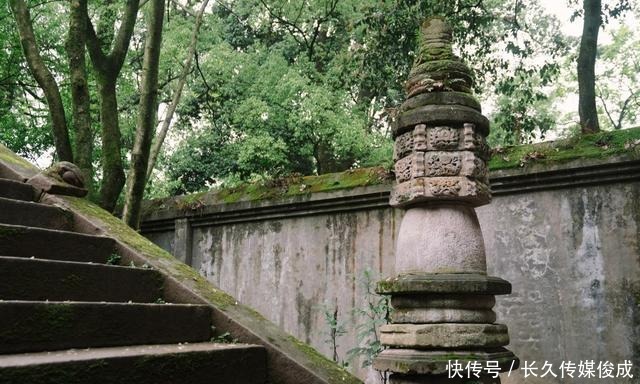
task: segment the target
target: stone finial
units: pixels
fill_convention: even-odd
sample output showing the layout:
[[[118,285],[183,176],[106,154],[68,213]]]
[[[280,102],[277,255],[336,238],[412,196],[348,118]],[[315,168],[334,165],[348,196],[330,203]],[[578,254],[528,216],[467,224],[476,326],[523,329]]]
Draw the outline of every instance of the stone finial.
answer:
[[[485,249],[481,229],[474,209],[491,201],[487,165],[489,154],[485,139],[489,131],[489,122],[481,113],[480,105],[471,93],[473,82],[472,71],[452,51],[452,30],[442,18],[430,18],[422,24],[419,51],[406,84],[407,99],[401,106],[393,130],[395,140],[394,155],[396,182],[391,193],[390,204],[407,210],[401,224],[396,246],[395,276],[379,283],[377,292],[390,295],[393,308],[392,323],[381,328],[380,342],[388,347],[375,359],[374,368],[392,372],[391,383],[467,383],[446,378],[446,365],[450,359],[465,364],[473,360],[482,365],[489,361],[496,361],[501,369],[517,368],[518,358],[504,347],[509,343],[507,326],[495,323],[496,315],[492,310],[495,303],[494,295],[511,293],[511,285],[503,279],[487,276]],[[499,379],[484,377],[476,382],[499,383]]]
[[[56,163],[31,178],[26,182],[40,189],[44,192],[52,194],[77,196],[84,197],[88,192],[84,186],[84,178],[80,169],[73,163],[64,161]]]
[[[473,73],[463,61],[453,53],[452,42],[452,30],[444,20],[437,18],[429,18],[422,24],[418,50],[414,64],[405,86],[408,99],[424,93],[436,91],[455,91],[470,94],[474,83]]]
[[[437,17],[433,17],[425,20],[422,24],[420,29],[423,44],[441,44],[444,46],[450,47],[452,42],[453,34],[453,29],[442,19]]]

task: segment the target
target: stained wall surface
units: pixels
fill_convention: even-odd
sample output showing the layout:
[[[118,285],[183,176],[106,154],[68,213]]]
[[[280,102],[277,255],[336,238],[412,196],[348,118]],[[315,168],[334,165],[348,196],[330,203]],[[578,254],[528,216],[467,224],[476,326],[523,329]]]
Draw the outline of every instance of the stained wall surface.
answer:
[[[496,195],[492,204],[477,209],[487,250],[489,273],[509,280],[513,286],[513,294],[497,298],[498,321],[509,325],[511,340],[510,348],[527,364],[542,367],[547,360],[558,376],[522,378],[522,370],[503,379],[503,383],[583,383],[584,379],[561,378],[559,366],[564,361],[586,361],[620,363],[630,359],[637,379],[640,359],[640,171],[621,161],[604,164],[573,164],[549,170],[522,171],[493,174]],[[226,206],[215,209],[222,225],[212,219],[205,225],[192,215],[188,237],[170,229],[154,228],[154,215],[148,216],[143,227],[146,236],[169,251],[175,250],[177,242],[189,241],[189,255],[181,256],[210,281],[331,358],[346,362],[350,348],[366,344],[359,333],[374,337],[367,329],[371,325],[369,303],[378,308],[379,298],[369,293],[380,276],[392,276],[394,271],[394,244],[403,212],[379,203],[360,208],[346,204],[344,197],[371,196],[388,191],[388,185],[317,195],[312,202],[300,202],[297,214],[260,215],[265,206],[276,206],[282,202],[262,202],[260,206],[242,205],[239,209],[255,209],[256,217],[234,222],[224,219]],[[354,371],[369,382],[376,382],[376,371],[360,368],[362,358],[351,363]],[[541,179],[542,171],[559,173],[554,183]],[[163,219],[186,216],[177,212],[163,212]],[[325,201],[324,208],[312,209],[318,201]],[[635,381],[617,378],[615,383],[631,383]],[[603,178],[603,169],[615,177]]]

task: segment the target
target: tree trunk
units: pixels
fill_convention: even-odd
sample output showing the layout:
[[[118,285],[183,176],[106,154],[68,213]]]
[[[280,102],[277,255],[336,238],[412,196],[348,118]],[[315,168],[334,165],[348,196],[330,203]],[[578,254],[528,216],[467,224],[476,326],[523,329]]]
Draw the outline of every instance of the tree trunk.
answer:
[[[103,173],[102,184],[100,192],[100,203],[103,208],[110,212],[114,211],[119,196],[125,183],[125,177],[121,155],[121,137],[119,126],[118,111],[116,93],[116,78],[112,76],[99,79],[99,88],[101,104],[100,107],[101,113],[102,137],[102,167]]]
[[[134,28],[140,0],[127,0],[122,17],[118,20],[113,19],[113,11],[103,12],[98,22],[99,30],[97,34],[85,9],[84,15],[87,35],[86,45],[98,77],[101,114],[102,136],[102,163],[103,175],[100,193],[100,203],[102,207],[112,213],[125,183],[125,178],[121,155],[121,136],[119,128],[116,87],[116,82],[123,65]],[[117,21],[119,25],[118,30],[115,34],[109,26]],[[112,44],[109,40],[113,40],[113,46],[107,55],[102,51]],[[106,3],[111,4],[112,0]]]
[[[583,31],[580,44],[577,66],[577,70],[579,90],[579,112],[581,129],[583,133],[593,133],[599,131],[599,125],[596,104],[595,79],[595,64],[597,52],[597,43],[599,30],[602,23],[601,12],[601,0],[584,0],[583,6],[584,12],[584,16]]]
[[[203,15],[209,0],[204,0],[197,14],[191,37],[190,45],[184,65],[179,77],[177,85],[174,91],[170,105],[167,108],[161,127],[157,134],[151,150],[150,157],[147,169],[147,180],[150,178],[160,151],[169,128],[176,109],[181,97],[182,91],[186,82],[187,77],[191,69],[192,64],[196,49],[199,31],[202,21]]]
[[[22,47],[26,61],[31,72],[44,94],[47,102],[52,126],[53,137],[57,155],[59,160],[73,162],[73,154],[66,122],[64,107],[58,86],[53,76],[44,63],[37,46],[32,26],[32,22],[30,13],[24,0],[10,0],[9,3],[14,16],[20,37]]]
[[[131,157],[131,164],[129,172],[123,215],[123,219],[130,227],[135,228],[139,227],[140,210],[147,178],[146,178],[149,155],[153,134],[157,121],[157,109],[159,60],[162,36],[164,9],[165,0],[152,0],[151,7],[147,19],[147,31],[143,61],[140,99],[134,144]]]
[[[76,164],[81,170],[85,179],[85,186],[93,193],[93,168],[92,164],[93,136],[91,128],[90,105],[90,95],[88,86],[85,57],[86,23],[84,16],[87,6],[87,0],[71,0],[70,8],[69,28],[66,45],[69,64],[71,83],[73,128],[75,132],[75,158]]]

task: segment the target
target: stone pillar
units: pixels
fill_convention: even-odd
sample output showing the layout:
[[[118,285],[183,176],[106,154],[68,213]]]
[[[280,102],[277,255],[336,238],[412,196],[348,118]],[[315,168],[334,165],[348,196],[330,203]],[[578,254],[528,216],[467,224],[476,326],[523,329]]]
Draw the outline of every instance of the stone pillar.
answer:
[[[489,130],[489,121],[482,115],[479,103],[471,94],[473,83],[472,71],[452,52],[452,30],[441,18],[430,18],[421,26],[421,41],[414,65],[405,86],[407,98],[400,108],[393,130],[396,183],[391,194],[390,205],[406,209],[396,244],[396,276],[380,282],[377,288],[379,294],[391,295],[392,323],[381,327],[381,343],[388,347],[374,361],[375,369],[391,372],[390,383],[499,383],[500,379],[491,378],[493,371],[517,368],[519,359],[504,347],[509,343],[507,326],[495,323],[497,315],[491,310],[495,304],[494,295],[511,293],[511,283],[499,278],[487,276],[485,251],[481,230],[474,208],[489,203],[491,198],[488,179],[487,162],[489,154],[485,139]],[[447,363],[457,361],[463,369],[470,363],[481,371],[480,378],[448,379]]]

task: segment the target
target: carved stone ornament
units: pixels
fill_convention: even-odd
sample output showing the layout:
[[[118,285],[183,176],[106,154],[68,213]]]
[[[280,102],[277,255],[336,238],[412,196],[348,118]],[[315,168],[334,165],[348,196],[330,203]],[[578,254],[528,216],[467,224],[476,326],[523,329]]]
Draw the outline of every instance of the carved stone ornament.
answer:
[[[374,361],[374,368],[391,373],[390,382],[395,384],[442,383],[468,383],[470,380],[447,378],[447,360],[456,360],[460,363],[475,362],[483,366],[490,362],[501,371],[518,368],[518,358],[504,347],[509,343],[508,326],[496,323],[494,295],[511,293],[511,285],[505,280],[487,275],[485,248],[481,230],[474,208],[489,203],[491,199],[487,165],[489,150],[485,139],[489,131],[489,122],[481,113],[480,105],[471,93],[473,86],[473,72],[452,52],[452,29],[441,18],[431,18],[423,23],[418,54],[405,86],[407,98],[400,108],[393,130],[395,140],[394,153],[396,183],[391,192],[390,205],[406,209],[396,243],[395,276],[378,283],[377,293],[390,295],[393,309],[391,323],[380,328],[380,340],[387,348]],[[485,375],[474,379],[473,383],[500,383],[500,379]]]
[[[62,161],[54,164],[50,167],[42,171],[26,182],[43,191],[50,194],[67,195],[80,197],[84,197],[88,192],[84,187],[84,178],[80,169],[73,163]]]

